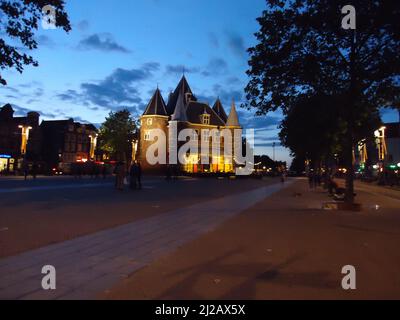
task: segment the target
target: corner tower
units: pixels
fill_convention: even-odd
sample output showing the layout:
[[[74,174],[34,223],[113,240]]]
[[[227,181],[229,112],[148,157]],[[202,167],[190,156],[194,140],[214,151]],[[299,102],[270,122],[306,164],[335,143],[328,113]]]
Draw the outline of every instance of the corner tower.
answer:
[[[151,165],[147,162],[146,155],[148,147],[154,142],[150,138],[151,131],[155,129],[161,129],[168,138],[168,121],[169,117],[166,109],[166,105],[159,89],[157,88],[149,102],[143,114],[140,119],[141,122],[139,150],[140,159],[143,169],[150,170],[154,171],[155,167]],[[159,171],[161,166],[156,166]]]

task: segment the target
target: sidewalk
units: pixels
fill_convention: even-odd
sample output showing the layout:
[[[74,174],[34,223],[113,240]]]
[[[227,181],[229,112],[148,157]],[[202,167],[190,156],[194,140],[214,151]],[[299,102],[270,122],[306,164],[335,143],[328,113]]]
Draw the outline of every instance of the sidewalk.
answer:
[[[279,183],[268,186],[204,202],[131,223],[115,228],[34,250],[12,257],[0,260],[0,298],[5,299],[83,299],[94,298],[98,293],[103,291],[162,256],[175,250],[180,246],[213,229],[226,220],[252,206],[283,187]],[[57,271],[57,291],[45,291],[41,289],[41,268],[45,265],[53,265]]]
[[[154,262],[122,281],[115,287],[98,297],[104,299],[370,299],[400,299],[400,254],[398,247],[400,240],[400,219],[399,204],[397,200],[382,196],[375,196],[359,191],[358,199],[365,205],[362,212],[325,211],[320,209],[323,202],[329,199],[322,190],[310,191],[304,179],[262,201],[221,225],[212,232],[204,235],[185,245],[175,252]],[[349,264],[355,266],[357,273],[357,291],[346,291],[341,288],[342,267]]]

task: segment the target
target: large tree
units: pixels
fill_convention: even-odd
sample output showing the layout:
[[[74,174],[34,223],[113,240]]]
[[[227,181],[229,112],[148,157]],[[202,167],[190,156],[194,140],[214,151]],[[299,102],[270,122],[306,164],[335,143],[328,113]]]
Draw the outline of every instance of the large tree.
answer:
[[[32,50],[37,48],[37,41],[35,38],[35,33],[44,17],[42,10],[45,6],[51,5],[55,11],[55,26],[62,28],[67,32],[71,30],[69,19],[64,7],[64,0],[0,0],[0,67],[2,70],[15,68],[18,72],[22,73],[25,65],[30,65],[37,66],[38,62],[25,50]],[[6,81],[0,74],[0,85],[7,85]]]
[[[290,109],[298,103],[299,99],[320,95],[336,97],[336,108],[344,122],[346,139],[342,143],[343,152],[347,169],[346,188],[346,200],[352,203],[354,190],[354,173],[352,152],[358,137],[359,129],[365,127],[364,122],[370,120],[370,114],[376,114],[380,107],[393,106],[395,98],[399,91],[400,62],[399,58],[400,46],[400,1],[330,0],[268,0],[266,9],[258,20],[261,29],[256,33],[258,43],[249,50],[250,57],[248,74],[250,79],[246,89],[249,108],[255,108],[258,114],[262,115],[281,108],[286,116]],[[342,28],[342,8],[346,5],[352,5],[356,10],[356,30]]]
[[[99,132],[99,148],[109,154],[116,159],[126,161],[131,159],[132,147],[132,142],[138,138],[138,126],[136,121],[132,117],[129,111],[126,109],[115,112],[110,112],[104,123],[101,126]]]
[[[335,108],[341,101],[340,97],[318,95],[310,97],[305,96],[300,99],[288,111],[280,126],[281,130],[279,135],[282,143],[285,147],[289,148],[293,156],[302,159],[310,160],[315,167],[319,167],[323,164],[329,164],[335,155],[343,155],[343,146],[346,142],[346,122],[341,113],[339,108]],[[359,122],[356,128],[355,140],[359,141],[370,136],[381,124],[378,112],[369,114],[367,118]]]
[[[280,126],[281,130],[279,135],[282,143],[285,147],[289,148],[293,156],[298,158],[310,160],[317,167],[318,167],[331,156],[340,152],[340,140],[343,134],[343,123],[339,117],[335,105],[335,100],[328,96],[321,96],[307,97],[305,96],[289,109]]]

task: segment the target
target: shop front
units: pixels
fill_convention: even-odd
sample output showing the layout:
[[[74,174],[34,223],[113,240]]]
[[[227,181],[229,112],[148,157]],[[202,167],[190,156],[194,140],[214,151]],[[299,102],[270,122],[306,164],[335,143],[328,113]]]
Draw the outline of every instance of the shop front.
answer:
[[[16,168],[15,167],[15,160],[11,155],[5,154],[0,154],[0,173],[7,173],[14,172]]]

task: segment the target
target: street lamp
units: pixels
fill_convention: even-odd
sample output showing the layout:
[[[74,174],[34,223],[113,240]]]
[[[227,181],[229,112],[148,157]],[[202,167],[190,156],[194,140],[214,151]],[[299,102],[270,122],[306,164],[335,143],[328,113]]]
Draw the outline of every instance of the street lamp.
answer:
[[[132,161],[135,161],[136,159],[137,149],[138,145],[138,141],[136,140],[132,140]]]
[[[21,154],[25,155],[26,154],[28,139],[29,141],[29,133],[32,128],[33,127],[29,126],[20,125],[17,127],[21,129]]]
[[[386,128],[387,127],[383,126],[382,127],[375,131],[374,134],[376,138],[378,147],[378,150],[379,160],[384,160],[387,152],[385,138],[385,132]]]
[[[94,134],[89,135],[90,139],[90,152],[89,157],[90,159],[94,159],[96,146],[97,146],[97,142],[98,134],[96,133]]]

